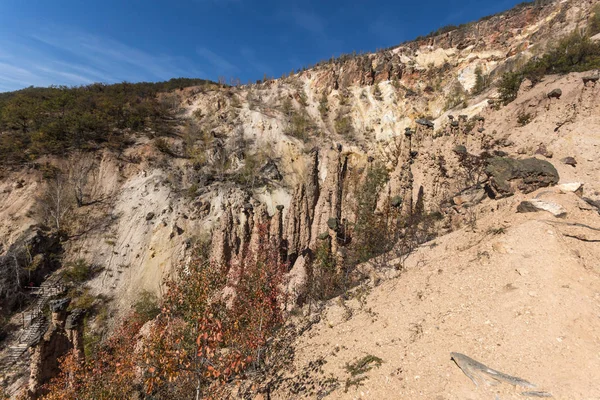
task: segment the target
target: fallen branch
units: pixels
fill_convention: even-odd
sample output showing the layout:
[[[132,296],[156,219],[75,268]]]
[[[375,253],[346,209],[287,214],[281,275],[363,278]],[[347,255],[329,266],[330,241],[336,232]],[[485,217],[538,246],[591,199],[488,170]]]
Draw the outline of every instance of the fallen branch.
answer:
[[[490,368],[483,364],[463,354],[452,352],[451,354],[451,358],[463,372],[466,376],[470,378],[477,387],[480,384],[486,384],[489,386],[494,386],[501,382],[505,382],[515,386],[521,386],[527,388],[535,388],[535,385],[521,378],[512,376]],[[540,391],[528,391],[520,393],[524,396],[531,397],[552,397],[551,393]]]

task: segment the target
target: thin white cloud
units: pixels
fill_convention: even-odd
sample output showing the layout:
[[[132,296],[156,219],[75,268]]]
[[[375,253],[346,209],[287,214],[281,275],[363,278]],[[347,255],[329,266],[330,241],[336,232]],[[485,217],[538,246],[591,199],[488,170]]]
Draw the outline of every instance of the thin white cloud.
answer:
[[[204,58],[210,63],[217,69],[219,73],[234,72],[240,70],[234,65],[225,59],[221,56],[217,54],[205,47],[200,47],[196,49],[198,55]]]
[[[0,91],[13,90],[32,85],[37,86],[60,85],[78,85],[96,82],[113,83],[123,81],[148,81],[165,80],[176,77],[204,76],[187,58],[152,54],[110,38],[93,35],[83,32],[53,27],[53,30],[43,29],[26,37],[19,37],[18,40],[9,42],[0,40]]]
[[[112,75],[117,75],[119,80],[140,80],[131,77],[145,75],[155,79],[168,79],[172,77],[184,75],[188,72],[178,66],[179,61],[185,64],[184,60],[162,55],[153,55],[110,38],[96,36],[84,33],[71,33],[65,30],[61,36],[31,35],[31,37],[45,44],[80,57],[96,67],[105,71],[116,71]],[[132,67],[136,67],[137,71],[132,71]]]
[[[42,80],[38,75],[27,69],[3,62],[0,62],[0,85],[11,87],[23,87],[33,85],[38,85]]]
[[[51,76],[59,76],[65,78],[70,81],[75,82],[79,82],[83,84],[90,84],[95,82],[94,80],[85,76],[73,73],[58,70],[38,65],[38,66],[33,67],[37,70],[45,73]]]

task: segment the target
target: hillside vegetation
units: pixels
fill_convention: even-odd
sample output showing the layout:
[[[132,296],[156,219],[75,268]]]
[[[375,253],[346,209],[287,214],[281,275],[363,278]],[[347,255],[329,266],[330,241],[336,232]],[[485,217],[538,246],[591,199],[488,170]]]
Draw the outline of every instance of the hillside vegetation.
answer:
[[[125,131],[141,131],[151,136],[160,136],[168,132],[168,120],[176,110],[174,108],[178,101],[173,99],[169,92],[191,86],[212,86],[211,82],[200,79],[179,78],[159,83],[144,83],[96,84],[78,87],[60,87],[38,88],[33,87],[14,92],[0,94],[0,163],[9,163],[30,161],[42,155],[53,154],[60,154],[77,149],[89,150],[96,149],[101,145],[116,149],[122,149],[128,139]]]

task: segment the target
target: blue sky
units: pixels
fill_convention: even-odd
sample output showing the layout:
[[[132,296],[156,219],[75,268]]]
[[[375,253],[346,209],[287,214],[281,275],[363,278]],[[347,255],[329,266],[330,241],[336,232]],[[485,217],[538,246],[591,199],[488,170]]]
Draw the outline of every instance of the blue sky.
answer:
[[[196,77],[216,80],[220,76],[239,78],[243,82],[262,78],[264,74],[276,77],[327,58],[354,51],[372,51],[397,44],[449,24],[459,24],[510,8],[521,0],[422,0],[418,1],[314,0],[295,1],[273,0],[0,0],[0,92],[35,86],[88,84],[93,82],[158,81],[178,77]]]

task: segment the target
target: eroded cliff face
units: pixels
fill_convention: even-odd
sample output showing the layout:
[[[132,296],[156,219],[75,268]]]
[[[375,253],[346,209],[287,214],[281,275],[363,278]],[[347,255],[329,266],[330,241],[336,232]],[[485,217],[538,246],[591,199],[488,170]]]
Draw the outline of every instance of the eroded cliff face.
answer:
[[[105,268],[89,285],[93,293],[111,296],[116,312],[126,312],[142,288],[160,292],[160,286],[174,265],[186,262],[195,239],[212,235],[212,259],[225,265],[237,259],[261,240],[257,226],[268,224],[268,239],[277,243],[293,271],[306,262],[322,237],[329,236],[336,247],[335,230],[355,222],[356,195],[369,164],[383,164],[389,178],[378,196],[377,213],[398,207],[402,216],[410,216],[419,198],[426,212],[457,213],[460,221],[460,211],[452,210],[454,196],[485,177],[470,176],[462,163],[464,153],[453,151],[461,145],[466,153],[478,154],[483,148],[501,151],[508,124],[489,122],[497,95],[493,85],[476,95],[469,94],[475,83],[477,66],[490,81],[515,63],[540,53],[547,42],[571,31],[586,18],[594,2],[581,0],[525,6],[449,32],[411,42],[378,53],[344,57],[286,77],[256,85],[216,89],[189,88],[176,92],[181,111],[177,135],[163,139],[171,154],[158,149],[154,139],[131,133],[132,145],[119,155],[107,150],[90,157],[94,172],[88,188],[95,201],[74,210],[80,229],[65,245],[65,261],[81,258]],[[38,168],[5,171],[0,184],[0,232],[5,249],[34,222],[36,195],[46,185]],[[67,160],[49,159],[39,161],[67,168]]]
[[[316,249],[326,243],[339,269],[344,263],[348,241],[357,218],[357,196],[365,187],[368,172],[377,166],[387,175],[377,194],[373,213],[407,219],[416,212],[440,215],[438,234],[450,232],[498,210],[496,203],[484,202],[492,195],[499,198],[561,182],[586,180],[584,196],[597,203],[599,190],[597,162],[600,84],[582,74],[546,78],[535,87],[523,83],[516,101],[500,109],[493,82],[503,71],[543,51],[546,44],[582,25],[595,1],[579,0],[525,6],[443,34],[410,42],[378,53],[344,57],[280,79],[239,87],[211,89],[199,87],[177,90],[176,99],[181,108],[173,135],[159,139],[137,132],[129,132],[131,144],[121,153],[107,149],[77,156],[89,167],[85,180],[86,205],[73,206],[69,213],[70,238],[47,247],[61,254],[62,263],[82,259],[103,269],[85,285],[93,296],[106,296],[114,320],[128,312],[142,290],[159,293],[174,267],[190,262],[191,251],[197,241],[210,241],[210,260],[225,267],[233,288],[245,257],[253,257],[263,243],[272,243],[289,269],[286,285],[291,307],[303,303]],[[49,184],[43,173],[49,167],[58,168],[68,175],[78,172],[80,164],[69,158],[54,157],[38,160],[22,168],[8,168],[0,174],[0,265],[11,269],[15,259],[20,263],[31,263],[25,248],[33,242],[34,253],[44,252],[30,239],[39,228],[39,196]],[[42,382],[56,372],[55,359],[70,348],[81,349],[81,330],[70,326],[66,315],[59,314],[32,355],[30,389],[36,394]],[[530,174],[524,191],[521,173],[487,171],[475,162],[483,151],[488,159],[534,159],[550,161],[556,169],[543,176],[546,165]],[[477,69],[490,84],[474,95]],[[46,256],[38,258],[45,271],[55,269]],[[518,115],[531,113],[529,125],[517,124]],[[563,89],[561,98],[547,97],[548,91]]]

